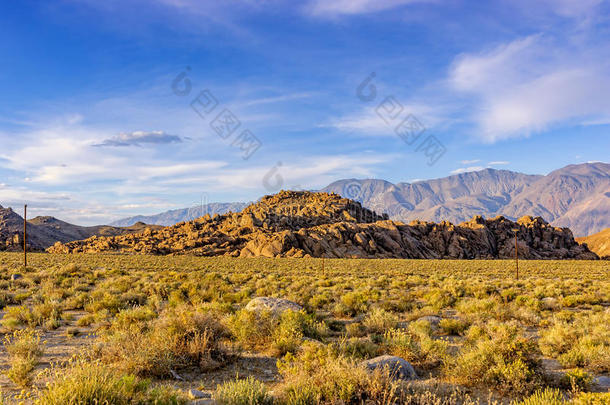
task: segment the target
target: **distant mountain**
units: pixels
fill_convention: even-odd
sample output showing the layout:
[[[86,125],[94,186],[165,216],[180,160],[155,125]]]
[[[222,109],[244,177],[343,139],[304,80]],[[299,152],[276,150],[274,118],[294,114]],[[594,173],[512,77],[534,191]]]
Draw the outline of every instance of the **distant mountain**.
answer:
[[[392,219],[408,222],[416,219],[436,222],[445,220],[458,224],[478,215],[489,217],[501,215],[514,219],[527,215],[542,217],[556,226],[570,227],[577,237],[594,233],[610,226],[610,163],[591,163],[564,167],[545,176],[524,174],[505,170],[486,169],[427,181],[393,184],[383,180],[365,180],[349,179],[336,181],[320,191],[333,192],[360,202],[366,207],[375,211],[388,213]]]
[[[359,202],[368,209],[387,214],[393,219],[408,222],[416,219],[435,222],[448,221],[457,224],[468,220],[478,214],[489,218],[502,214],[513,220],[526,215],[540,216],[555,226],[569,227],[576,236],[590,235],[610,226],[610,163],[591,163],[568,166],[546,175],[531,175],[505,170],[488,169],[420,182],[394,184],[384,180],[372,179],[347,179],[334,182],[319,191],[332,192]],[[137,216],[113,222],[110,226],[128,226],[138,222],[168,226],[192,220],[208,213],[212,215],[230,212],[239,212],[249,204],[235,202],[206,204],[201,207],[184,208],[149,216]]]
[[[29,249],[41,251],[47,248],[57,242],[67,242],[77,240],[86,239],[95,236],[112,236],[121,235],[143,231],[147,228],[159,229],[161,227],[155,226],[150,226],[142,223],[138,223],[128,227],[114,227],[104,225],[100,226],[84,227],[71,224],[52,217],[44,216],[46,217],[37,217],[28,221],[27,234],[27,242]],[[0,205],[0,251],[5,250],[22,250],[23,246],[23,218],[10,208],[4,208]]]
[[[610,227],[598,233],[585,237],[578,238],[575,240],[579,243],[586,243],[590,250],[594,252],[599,256],[606,259],[610,259]]]
[[[190,221],[208,214],[212,215],[219,214],[224,214],[228,212],[238,212],[244,209],[249,204],[238,202],[232,203],[212,203],[194,207],[167,211],[159,214],[147,216],[137,216],[126,218],[112,222],[110,226],[121,227],[130,226],[138,222],[142,222],[148,224],[166,226],[170,226],[182,222]]]

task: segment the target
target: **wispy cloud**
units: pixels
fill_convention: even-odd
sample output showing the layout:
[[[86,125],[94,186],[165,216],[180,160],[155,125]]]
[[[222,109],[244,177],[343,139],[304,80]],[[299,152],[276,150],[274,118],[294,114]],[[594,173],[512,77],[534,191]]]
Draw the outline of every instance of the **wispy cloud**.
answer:
[[[183,143],[183,137],[168,134],[163,131],[151,131],[153,132],[138,131],[134,132],[126,133],[122,133],[117,136],[104,140],[100,143],[91,145],[95,147],[117,147],[138,146],[142,146],[142,144],[160,144]]]
[[[527,136],[547,129],[553,125],[568,122],[573,125],[586,122],[598,117],[607,117],[610,113],[610,79],[607,74],[610,64],[610,49],[602,47],[596,48],[594,52],[579,46],[573,46],[561,39],[540,35],[518,39],[481,53],[460,55],[451,66],[449,79],[454,89],[474,97],[475,103],[472,118],[479,128],[481,138],[489,142],[510,138]]]
[[[470,172],[480,171],[485,169],[484,167],[480,166],[470,166],[472,167],[468,167],[460,168],[456,169],[450,172],[452,175],[465,173]]]
[[[508,161],[492,161],[487,164],[490,166],[508,165],[511,163]]]
[[[332,17],[342,15],[353,15],[378,12],[416,3],[431,2],[424,0],[313,0],[306,6],[306,10],[312,15],[326,17]]]
[[[307,98],[311,97],[315,93],[307,92],[302,92],[298,93],[288,94],[270,97],[265,97],[254,99],[237,105],[245,107],[276,103],[278,103]]]
[[[463,165],[471,165],[477,163],[481,161],[480,159],[474,159],[472,160],[463,160],[459,162]]]
[[[425,128],[432,128],[446,120],[442,115],[445,111],[445,106],[441,107],[429,105],[422,103],[406,103],[401,104],[402,108],[400,117],[393,122],[387,123],[377,113],[375,108],[367,108],[329,120],[329,122],[320,126],[334,128],[343,132],[352,133],[365,136],[385,136],[392,137],[396,136],[394,129],[403,119],[410,115],[415,116],[422,124]]]

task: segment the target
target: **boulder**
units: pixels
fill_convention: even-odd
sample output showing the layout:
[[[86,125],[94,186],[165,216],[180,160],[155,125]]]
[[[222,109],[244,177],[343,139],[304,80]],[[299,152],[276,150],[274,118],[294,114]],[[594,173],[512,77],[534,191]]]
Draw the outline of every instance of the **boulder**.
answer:
[[[404,359],[400,357],[388,355],[382,355],[365,361],[361,363],[366,368],[371,371],[378,369],[383,369],[388,368],[394,379],[411,380],[417,378],[416,372],[410,363]]]
[[[188,397],[191,399],[208,399],[212,398],[210,393],[206,393],[196,389],[190,389],[188,392]]]
[[[606,376],[599,376],[594,379],[594,384],[600,388],[607,390],[610,389],[610,377]]]
[[[555,309],[559,307],[559,304],[556,298],[552,297],[544,297],[546,298],[542,298],[541,302],[544,309]]]
[[[268,311],[275,315],[279,315],[288,310],[294,311],[296,312],[300,311],[304,308],[295,302],[280,298],[266,297],[258,297],[253,299],[246,305],[245,309],[249,311],[259,312],[262,311]]]

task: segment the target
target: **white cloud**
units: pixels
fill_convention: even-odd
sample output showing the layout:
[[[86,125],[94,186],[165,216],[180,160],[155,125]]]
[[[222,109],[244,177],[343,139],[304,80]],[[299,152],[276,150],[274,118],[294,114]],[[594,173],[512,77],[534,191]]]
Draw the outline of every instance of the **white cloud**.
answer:
[[[485,169],[484,167],[480,166],[470,166],[472,167],[468,167],[460,168],[456,169],[450,172],[452,175],[465,173],[470,172],[480,171]]]
[[[492,161],[487,164],[490,166],[507,165],[511,164],[510,163],[509,161]]]
[[[330,16],[362,14],[378,12],[395,8],[401,6],[417,3],[427,2],[427,0],[312,0],[306,8],[312,15],[328,17]]]
[[[450,82],[455,90],[474,96],[476,102],[472,118],[479,126],[481,138],[489,142],[515,137],[522,137],[546,130],[558,124],[578,125],[610,114],[610,78],[607,74],[610,63],[610,52],[605,48],[597,48],[592,53],[581,46],[562,43],[558,40],[535,35],[501,45],[489,51],[477,54],[466,54],[458,56],[450,70]]]
[[[179,136],[168,134],[163,131],[153,131],[149,132],[143,131],[136,131],[128,133],[122,133],[116,136],[104,140],[100,143],[92,145],[98,147],[102,147],[106,146],[111,147],[140,146],[143,144],[164,144],[179,143],[183,142],[183,138]]]
[[[8,169],[21,179],[28,178],[17,188],[1,183],[0,204],[18,206],[26,202],[36,208],[35,215],[52,215],[71,222],[90,225],[107,222],[120,216],[161,211],[188,203],[194,193],[209,192],[219,201],[226,200],[237,194],[246,196],[233,199],[247,201],[258,196],[298,185],[306,189],[322,187],[338,178],[349,177],[373,177],[375,165],[386,163],[395,157],[370,153],[347,155],[282,156],[283,163],[276,172],[269,174],[275,161],[243,161],[239,158],[227,162],[207,157],[219,155],[215,148],[210,148],[211,142],[218,141],[218,137],[206,138],[205,147],[199,152],[194,143],[166,145],[161,151],[156,148],[101,148],[92,146],[98,139],[108,139],[108,131],[86,126],[76,122],[59,121],[55,124],[40,124],[16,137],[0,133],[4,148],[0,152],[0,168]],[[265,175],[269,177],[270,190],[263,182]],[[154,196],[163,200],[150,202],[150,196]]]
[[[482,160],[478,159],[475,159],[471,160],[463,160],[459,162],[463,165],[471,165],[477,163],[478,163]]]

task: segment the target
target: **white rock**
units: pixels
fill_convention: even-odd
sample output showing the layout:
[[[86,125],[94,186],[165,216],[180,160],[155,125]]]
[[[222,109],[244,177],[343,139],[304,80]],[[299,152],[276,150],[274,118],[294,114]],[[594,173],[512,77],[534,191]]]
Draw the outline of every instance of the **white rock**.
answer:
[[[269,311],[275,315],[279,315],[285,311],[289,310],[297,312],[303,309],[300,305],[294,302],[284,299],[280,298],[264,297],[258,297],[253,299],[247,304],[245,308],[246,310],[258,312],[259,311]]]

